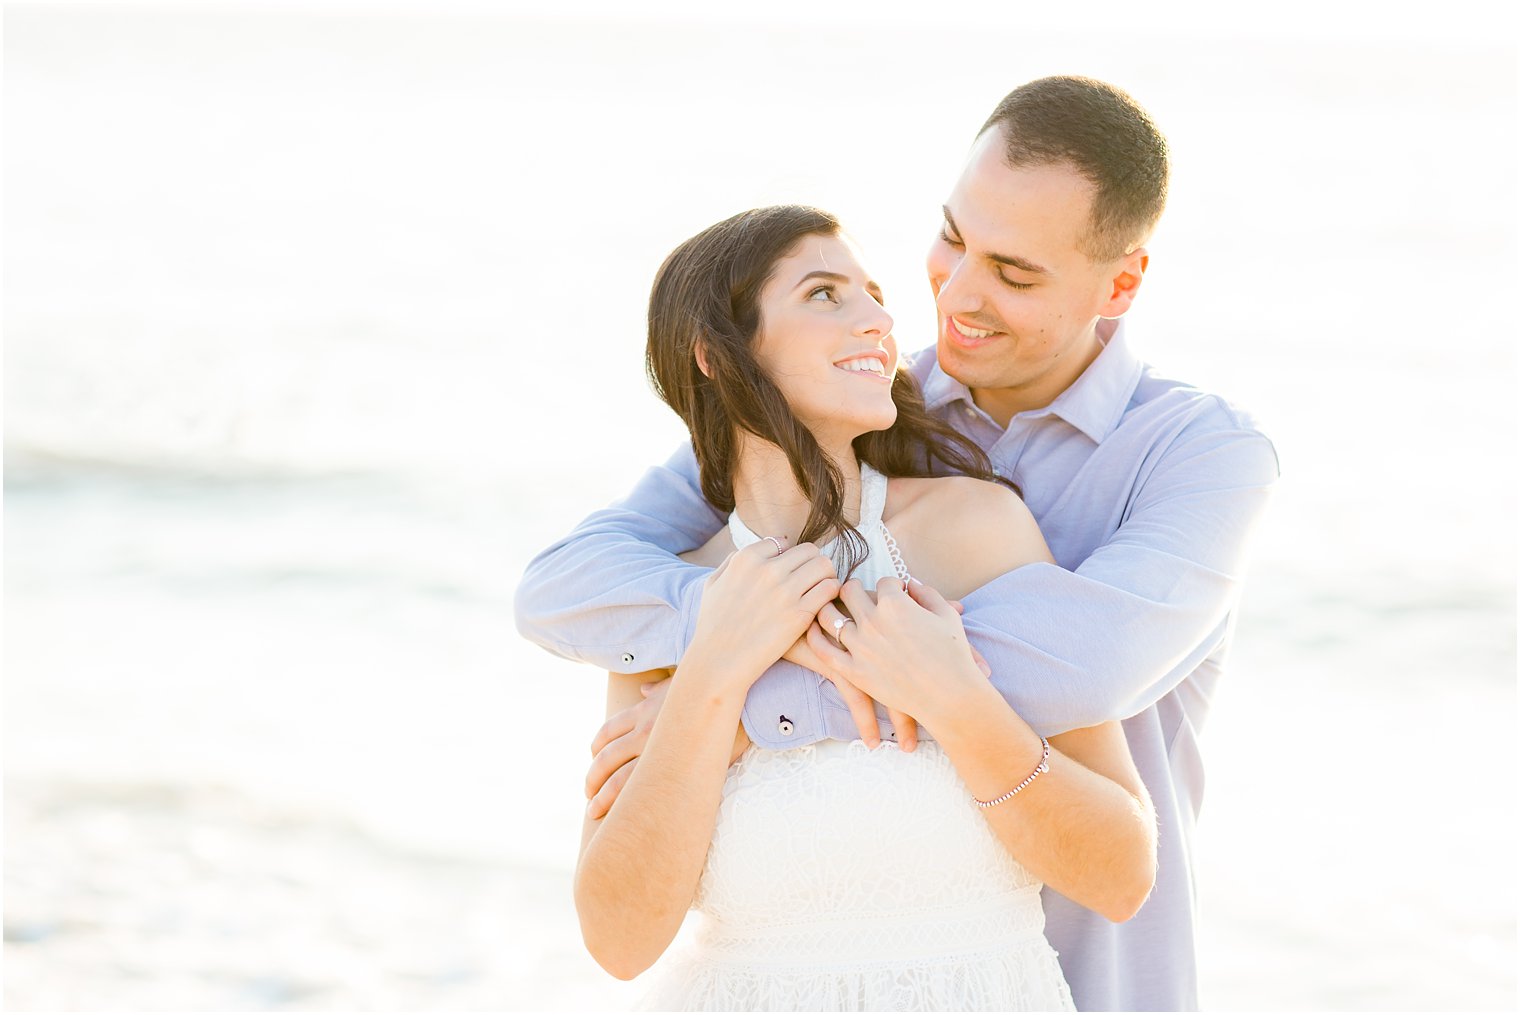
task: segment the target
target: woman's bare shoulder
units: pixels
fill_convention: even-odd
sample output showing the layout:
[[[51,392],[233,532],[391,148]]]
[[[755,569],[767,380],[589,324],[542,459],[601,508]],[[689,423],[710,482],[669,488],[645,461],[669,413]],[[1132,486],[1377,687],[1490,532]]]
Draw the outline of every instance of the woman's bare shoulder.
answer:
[[[934,517],[937,529],[952,518],[977,522],[981,521],[1018,520],[1031,517],[1027,507],[1015,491],[1002,484],[965,476],[940,477],[901,477],[890,479],[884,519],[890,524],[907,522],[911,524],[921,515]]]
[[[899,543],[910,573],[954,599],[1023,564],[1052,559],[1030,510],[1015,491],[1004,485],[969,477],[948,477],[891,479],[884,520]]]

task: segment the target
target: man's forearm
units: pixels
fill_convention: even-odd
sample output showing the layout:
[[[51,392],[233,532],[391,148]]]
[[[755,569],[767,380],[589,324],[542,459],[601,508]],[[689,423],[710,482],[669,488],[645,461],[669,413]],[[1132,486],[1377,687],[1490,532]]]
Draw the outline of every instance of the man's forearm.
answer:
[[[1266,508],[1278,473],[1275,450],[1259,433],[1206,433],[1171,446],[1130,500],[1123,524],[1072,571],[1052,564],[1030,564],[1005,575],[963,597],[965,629],[990,666],[993,684],[1022,718],[1045,736],[1137,715],[1174,689],[1224,643],[1243,580],[1251,537]]]
[[[1239,586],[1222,579],[1200,580],[1188,590],[1174,589],[1170,600],[1155,600],[1052,565],[1039,564],[1020,569],[965,598],[967,639],[984,655],[992,671],[991,683],[1025,721],[1045,736],[1126,718],[1148,708],[1195,670],[1223,641]]]
[[[571,533],[536,557],[528,566],[515,597],[516,622],[521,635],[558,655],[618,672],[633,672],[676,665],[688,640],[707,569],[686,564],[674,555],[704,543],[722,525],[722,518],[703,500],[696,486],[696,467],[689,448],[683,448],[665,465],[650,470],[625,500],[590,516]]]
[[[559,656],[619,672],[676,666],[690,635],[688,619],[695,617],[707,569],[688,564],[669,553],[631,538],[626,528],[587,532],[584,525],[569,539],[545,551],[529,565],[514,602],[519,633]]]

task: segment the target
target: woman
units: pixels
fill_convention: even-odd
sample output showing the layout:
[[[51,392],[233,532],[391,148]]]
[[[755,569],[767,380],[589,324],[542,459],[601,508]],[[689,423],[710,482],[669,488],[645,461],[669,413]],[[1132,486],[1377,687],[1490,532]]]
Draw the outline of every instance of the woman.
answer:
[[[831,215],[789,205],[746,212],[711,227],[676,248],[661,268],[651,296],[647,364],[657,390],[689,426],[707,499],[732,513],[729,526],[685,559],[716,568],[705,589],[697,626],[636,770],[606,817],[586,822],[575,896],[587,947],[602,966],[623,979],[641,974],[666,950],[693,904],[705,917],[693,952],[674,963],[646,1001],[651,1008],[723,1010],[1002,1010],[1071,1008],[1070,996],[1042,929],[1041,881],[1117,921],[1134,915],[1154,878],[1155,819],[1116,722],[1041,741],[980,673],[955,612],[931,587],[955,599],[1016,566],[1052,558],[1031,516],[1014,491],[996,483],[982,451],[928,414],[909,376],[896,373],[898,354],[880,294]],[[840,652],[841,645],[859,659],[894,657],[911,675],[862,688],[898,715],[914,715],[935,738],[917,746],[830,741],[779,752],[746,747],[738,717],[750,685],[782,654]],[[610,675],[609,715],[638,700],[643,685],[668,673]],[[929,478],[935,462],[964,476]]]

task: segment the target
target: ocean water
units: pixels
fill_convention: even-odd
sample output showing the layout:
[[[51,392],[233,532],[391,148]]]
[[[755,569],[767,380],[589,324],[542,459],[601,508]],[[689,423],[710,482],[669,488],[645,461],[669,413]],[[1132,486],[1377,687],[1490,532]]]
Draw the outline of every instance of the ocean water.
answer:
[[[1517,271],[1515,50],[1474,27],[1430,34],[1249,32],[1209,22],[1126,35],[1045,19],[1031,29],[1004,18],[969,42],[964,23],[832,18],[561,20],[484,7],[14,5],[5,17],[5,1005],[34,1010],[574,1009],[625,1006],[638,988],[605,977],[581,951],[569,894],[590,738],[601,721],[602,679],[517,639],[510,598],[527,559],[673,449],[681,431],[642,381],[642,307],[654,269],[676,241],[736,209],[789,199],[825,206],[849,223],[883,285],[905,349],[928,344],[934,326],[921,260],[972,133],[1005,90],[1042,73],[1083,72],[1122,83],[1148,105],[1174,144],[1174,193],[1130,327],[1146,358],[1255,410],[1279,445],[1284,476],[1246,594],[1233,665],[1204,736],[1211,781],[1197,842],[1204,1005],[1224,1009],[1503,1009],[1516,1003],[1515,341],[1502,298]]]

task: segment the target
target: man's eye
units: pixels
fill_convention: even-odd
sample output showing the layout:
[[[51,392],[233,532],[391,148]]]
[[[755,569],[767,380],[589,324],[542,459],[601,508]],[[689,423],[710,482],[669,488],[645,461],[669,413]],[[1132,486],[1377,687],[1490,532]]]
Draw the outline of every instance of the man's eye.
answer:
[[[1027,290],[1034,287],[1034,283],[1023,283],[1012,280],[999,272],[998,276],[1002,282],[1011,288],[1017,290]]]

